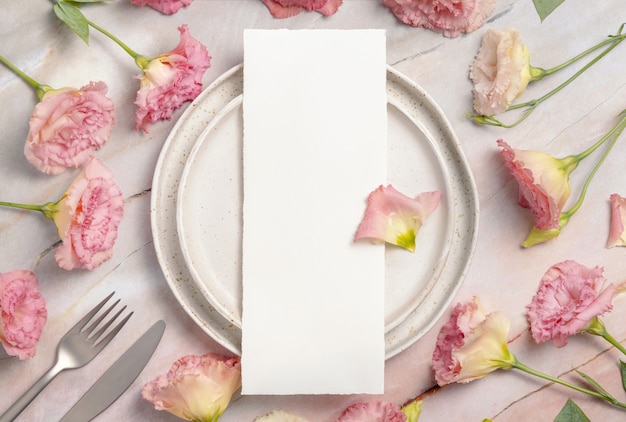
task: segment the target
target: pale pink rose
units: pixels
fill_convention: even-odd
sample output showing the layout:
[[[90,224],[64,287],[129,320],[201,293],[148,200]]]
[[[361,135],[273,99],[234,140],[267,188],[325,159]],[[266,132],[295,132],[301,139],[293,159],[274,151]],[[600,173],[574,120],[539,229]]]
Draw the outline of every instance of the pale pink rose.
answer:
[[[132,4],[142,7],[144,6],[148,6],[164,14],[170,15],[175,13],[183,7],[188,6],[192,3],[192,0],[131,0]]]
[[[626,246],[626,232],[625,228],[626,216],[626,199],[617,194],[610,195],[611,211],[610,229],[606,247],[609,248],[617,246]]]
[[[308,420],[302,417],[286,411],[282,410],[275,410],[263,416],[255,418],[254,422],[308,422]]]
[[[529,50],[520,39],[518,31],[511,29],[489,29],[483,37],[481,46],[475,60],[471,65],[469,75],[473,85],[473,103],[475,111],[481,115],[491,116],[506,111],[514,100],[522,95],[531,79]]]
[[[399,406],[393,403],[382,401],[374,401],[372,402],[356,403],[345,409],[337,420],[337,422],[405,422],[408,417],[404,414]]]
[[[456,37],[463,33],[469,33],[480,27],[486,18],[492,14],[495,8],[495,0],[383,0],[383,4],[390,9],[395,16],[404,23],[411,26],[427,28],[443,34],[447,37]]]
[[[15,270],[7,273],[0,273],[0,340],[7,354],[23,359],[32,358],[36,352],[36,347],[47,318],[46,302],[39,289],[39,283],[37,277],[32,271],[22,270]]]
[[[577,163],[573,157],[558,159],[542,152],[514,149],[501,139],[496,142],[502,148],[501,154],[510,173],[519,184],[519,205],[525,208],[529,208],[535,217],[535,228],[542,230],[559,228],[559,223],[561,211],[571,192],[569,181],[569,175],[576,168]]]
[[[415,251],[416,246],[415,242],[416,236],[425,220],[439,205],[441,193],[437,191],[422,193],[413,199],[401,193],[390,185],[385,187],[381,185],[368,195],[366,211],[355,235],[355,240],[366,238],[382,241],[402,247],[412,252]]]
[[[510,322],[502,312],[495,312],[486,314],[478,299],[475,297],[466,304],[459,303],[455,307],[449,320],[442,328],[438,335],[432,361],[436,382],[441,386],[454,382],[465,383],[483,377],[499,368],[511,368],[506,362],[513,362],[514,358],[507,348],[507,338],[510,326]]]
[[[40,171],[50,174],[58,174],[69,168],[79,168],[91,159],[96,151],[106,143],[110,136],[114,123],[115,117],[114,102],[106,96],[108,86],[103,82],[92,82],[80,89],[66,88],[47,91],[35,108],[30,120],[30,128],[24,149],[24,154],[28,161]]]
[[[149,124],[162,120],[171,118],[173,111],[181,107],[184,102],[191,101],[197,97],[202,89],[202,79],[205,72],[210,66],[210,57],[205,46],[189,34],[187,25],[183,25],[178,28],[180,35],[180,40],[175,49],[150,60],[138,77],[140,81],[140,88],[137,93],[135,104],[139,106],[135,118],[137,130],[141,129],[147,133]]]
[[[605,288],[605,281],[602,267],[588,268],[572,260],[568,260],[557,264],[548,269],[541,281],[537,292],[526,309],[533,339],[539,343],[552,339],[557,347],[564,347],[568,341],[568,337],[584,330],[589,322],[594,318],[612,309],[612,299],[616,289],[611,283]]]
[[[327,16],[335,14],[344,1],[342,0],[262,0],[269,10],[272,16],[276,18],[288,18],[305,11],[315,11]]]
[[[167,373],[146,384],[142,390],[142,397],[154,404],[156,410],[165,410],[185,420],[200,421],[217,421],[227,407],[234,392],[241,387],[241,370],[239,357],[228,357],[215,354],[207,354],[202,356],[188,355],[175,362]]]
[[[62,243],[56,250],[55,258],[60,267],[69,270],[76,268],[94,269],[113,255],[113,247],[117,238],[118,227],[123,216],[124,202],[120,188],[114,183],[112,172],[101,163],[98,159],[94,158],[83,170],[72,183],[64,195],[55,206],[56,210],[51,216],[56,224]]]

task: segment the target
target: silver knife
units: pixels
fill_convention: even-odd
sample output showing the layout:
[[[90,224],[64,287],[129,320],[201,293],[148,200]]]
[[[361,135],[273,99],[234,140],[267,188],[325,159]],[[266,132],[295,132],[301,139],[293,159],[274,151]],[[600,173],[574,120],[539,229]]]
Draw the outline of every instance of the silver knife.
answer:
[[[115,401],[125,391],[141,372],[151,357],[161,339],[166,325],[163,320],[159,320],[149,329],[122,355],[116,361],[94,384],[59,422],[85,422],[91,420]]]

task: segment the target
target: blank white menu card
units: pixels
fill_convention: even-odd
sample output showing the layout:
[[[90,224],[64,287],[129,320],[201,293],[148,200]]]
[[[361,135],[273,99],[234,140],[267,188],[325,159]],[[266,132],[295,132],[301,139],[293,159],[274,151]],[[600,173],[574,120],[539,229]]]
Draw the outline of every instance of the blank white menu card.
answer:
[[[383,30],[246,30],[244,34],[244,82],[243,211],[242,272],[243,276],[242,371],[243,394],[321,394],[382,393],[384,388],[384,245],[353,241],[355,232],[362,218],[368,194],[386,181],[387,124],[385,35]]]

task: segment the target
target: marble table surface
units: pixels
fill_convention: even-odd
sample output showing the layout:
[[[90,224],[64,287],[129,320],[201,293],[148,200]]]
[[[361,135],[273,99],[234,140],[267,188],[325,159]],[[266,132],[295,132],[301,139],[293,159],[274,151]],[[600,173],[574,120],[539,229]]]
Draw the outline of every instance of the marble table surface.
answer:
[[[606,249],[610,210],[608,197],[613,193],[626,194],[626,173],[623,169],[626,139],[621,139],[593,180],[582,207],[556,240],[524,250],[520,245],[533,223],[529,213],[517,205],[517,188],[504,167],[495,142],[501,138],[516,148],[540,150],[558,157],[580,152],[611,129],[618,113],[626,107],[626,45],[619,46],[576,81],[541,106],[526,121],[512,129],[477,126],[465,117],[471,106],[471,84],[467,73],[486,29],[515,27],[530,50],[533,66],[553,67],[619,30],[625,9],[622,0],[607,0],[590,5],[582,0],[568,0],[542,23],[530,0],[498,0],[494,14],[477,31],[454,38],[404,25],[376,0],[346,0],[336,15],[327,18],[313,12],[282,20],[274,19],[259,0],[197,0],[171,17],[133,5],[127,0],[85,6],[85,14],[143,54],[153,56],[170,50],[178,43],[178,26],[188,23],[191,34],[206,45],[213,59],[203,79],[205,87],[243,60],[243,29],[248,28],[340,29],[381,28],[387,31],[387,64],[414,81],[436,101],[454,129],[471,168],[477,188],[480,207],[477,242],[466,276],[451,304],[478,296],[487,310],[503,310],[511,320],[510,349],[527,365],[572,380],[576,368],[593,376],[625,402],[617,362],[620,353],[599,338],[583,335],[574,337],[562,350],[549,343],[537,345],[530,338],[524,312],[544,272],[553,264],[570,258],[588,266],[603,266],[607,280],[616,284],[626,280],[625,248]],[[72,33],[52,14],[52,2],[42,0],[3,2],[0,18],[0,52],[36,80],[54,86],[81,86],[92,80],[105,80],[117,108],[117,120],[110,140],[96,155],[111,169],[124,195],[126,207],[113,258],[94,270],[62,271],[53,259],[58,237],[52,222],[34,213],[0,209],[0,273],[23,268],[37,272],[50,315],[34,358],[22,361],[14,358],[0,360],[0,410],[5,409],[50,366],[59,338],[82,314],[112,290],[136,313],[122,333],[87,367],[59,375],[16,420],[23,421],[58,421],[96,378],[152,323],[163,318],[168,326],[152,359],[130,388],[96,420],[175,421],[175,416],[157,411],[139,395],[143,385],[168,369],[183,354],[231,353],[204,332],[178,302],[159,265],[151,228],[151,192],[155,167],[166,138],[188,105],[176,111],[172,119],[151,125],[149,135],[134,131],[134,98],[139,82],[131,77],[138,71],[131,59],[112,42],[92,30],[89,46]],[[592,420],[618,420],[624,413],[608,405],[514,371],[498,371],[476,382],[436,388],[430,363],[436,336],[450,312],[450,307],[422,338],[386,362],[384,396],[236,396],[221,421],[249,421],[274,409],[286,409],[314,421],[333,421],[351,403],[382,399],[402,404],[419,397],[424,399],[421,421],[459,420],[552,420],[571,396]],[[37,100],[31,88],[7,69],[0,67],[0,128],[4,134],[0,143],[0,200],[41,204],[59,197],[77,173],[72,171],[56,176],[43,175],[28,164],[23,155],[29,117]],[[609,329],[620,342],[626,340],[625,299],[616,297],[614,310],[603,317]],[[547,80],[531,85],[523,98],[536,98],[579,69],[575,66]],[[573,192],[579,192],[592,160],[571,176]]]

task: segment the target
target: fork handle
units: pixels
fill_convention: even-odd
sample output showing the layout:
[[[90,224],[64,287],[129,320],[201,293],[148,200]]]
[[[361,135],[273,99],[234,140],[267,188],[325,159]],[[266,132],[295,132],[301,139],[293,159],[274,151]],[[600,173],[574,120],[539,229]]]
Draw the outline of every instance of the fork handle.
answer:
[[[33,400],[48,384],[52,379],[63,370],[56,365],[52,367],[33,384],[23,395],[12,404],[10,408],[5,411],[0,417],[0,422],[10,422],[14,420]]]

